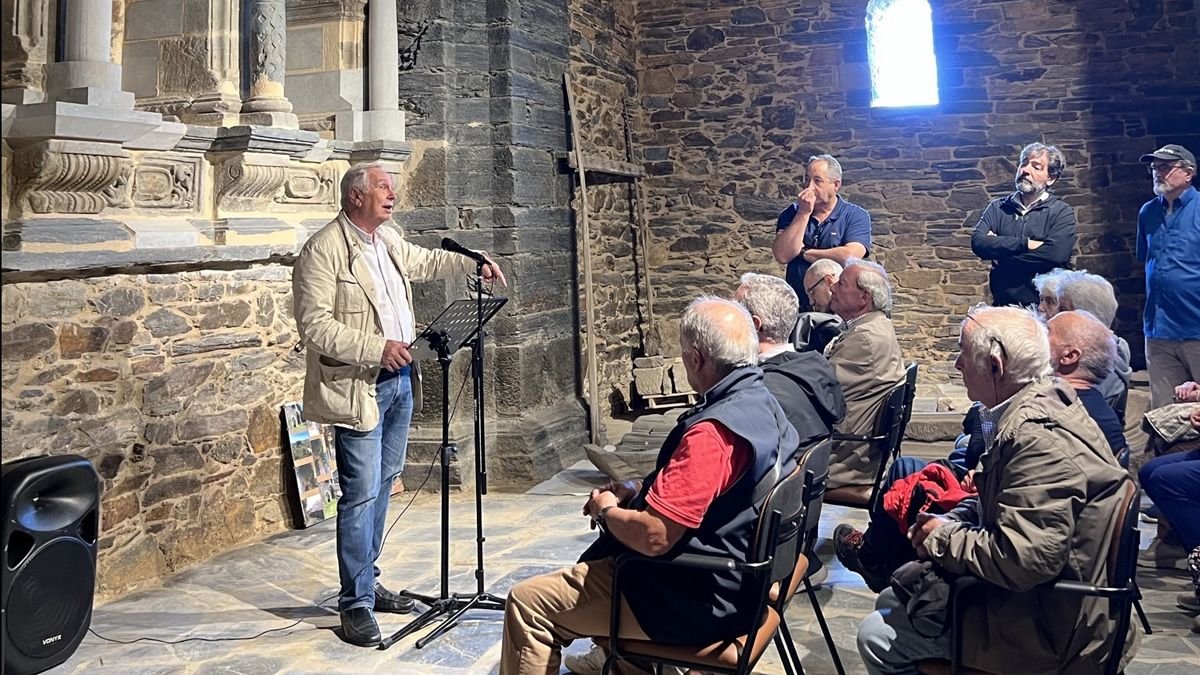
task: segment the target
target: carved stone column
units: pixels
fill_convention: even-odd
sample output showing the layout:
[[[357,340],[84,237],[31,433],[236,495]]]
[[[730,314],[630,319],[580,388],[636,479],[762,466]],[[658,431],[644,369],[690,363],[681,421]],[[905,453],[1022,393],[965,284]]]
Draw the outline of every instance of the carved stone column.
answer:
[[[245,4],[244,33],[247,49],[247,73],[249,94],[242,106],[241,120],[242,124],[297,128],[298,122],[284,93],[286,45],[285,0],[249,0]]]
[[[58,101],[115,108],[132,109],[134,102],[133,94],[121,90],[121,66],[111,61],[112,19],[112,0],[64,0],[64,13],[58,20],[65,28],[61,48],[62,60],[46,66],[48,98]]]
[[[238,29],[240,16],[239,9],[241,3],[236,0],[208,0],[206,9],[207,19],[207,33],[204,37],[206,48],[207,72],[210,84],[207,91],[197,92],[190,106],[180,111],[180,120],[190,123],[217,126],[231,126],[237,124],[242,104],[238,83],[240,79]]]
[[[3,0],[1,13],[3,26],[2,45],[3,67],[0,84],[3,88],[3,102],[14,104],[33,103],[44,99],[43,78],[43,67],[46,61],[47,38],[46,5],[42,0]]]
[[[369,99],[366,112],[354,111],[339,113],[336,118],[336,135],[338,139],[357,141],[383,140],[404,141],[405,113],[399,109],[399,51],[397,29],[397,0],[369,0],[367,7]]]

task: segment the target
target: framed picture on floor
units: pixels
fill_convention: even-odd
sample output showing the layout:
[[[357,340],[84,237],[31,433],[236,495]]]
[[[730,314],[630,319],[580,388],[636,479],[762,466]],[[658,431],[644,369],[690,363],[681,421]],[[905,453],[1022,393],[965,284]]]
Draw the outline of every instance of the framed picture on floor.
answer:
[[[305,420],[302,411],[302,403],[290,402],[282,405],[282,418],[286,428],[290,455],[297,488],[298,511],[301,515],[302,525],[306,527],[336,515],[337,501],[341,495],[338,479],[332,427]]]

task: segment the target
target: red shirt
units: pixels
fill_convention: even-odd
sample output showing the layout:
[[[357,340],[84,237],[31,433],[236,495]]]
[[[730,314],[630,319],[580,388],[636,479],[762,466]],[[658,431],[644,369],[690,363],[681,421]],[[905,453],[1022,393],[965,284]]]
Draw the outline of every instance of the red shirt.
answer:
[[[660,471],[647,496],[647,503],[671,521],[688,528],[699,527],[711,503],[733,485],[748,468],[753,457],[752,449],[747,441],[736,435],[719,422],[706,420],[691,427],[683,436],[678,447],[665,467]]]

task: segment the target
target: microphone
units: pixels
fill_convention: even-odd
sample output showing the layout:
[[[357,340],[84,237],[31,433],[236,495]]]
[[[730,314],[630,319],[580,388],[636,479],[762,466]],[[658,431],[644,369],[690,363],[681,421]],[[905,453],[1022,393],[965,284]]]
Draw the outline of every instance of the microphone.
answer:
[[[480,265],[484,265],[488,264],[487,259],[480,253],[467,248],[450,238],[444,237],[441,242],[441,249],[447,251],[465,256],[475,261]]]

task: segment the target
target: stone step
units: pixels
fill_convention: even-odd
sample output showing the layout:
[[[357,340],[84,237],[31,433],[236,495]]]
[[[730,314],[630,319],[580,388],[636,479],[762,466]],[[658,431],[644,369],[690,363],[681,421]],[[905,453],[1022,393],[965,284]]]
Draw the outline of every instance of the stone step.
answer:
[[[952,441],[961,433],[964,413],[956,412],[913,412],[905,432],[905,438],[920,441],[930,442],[935,441]]]

